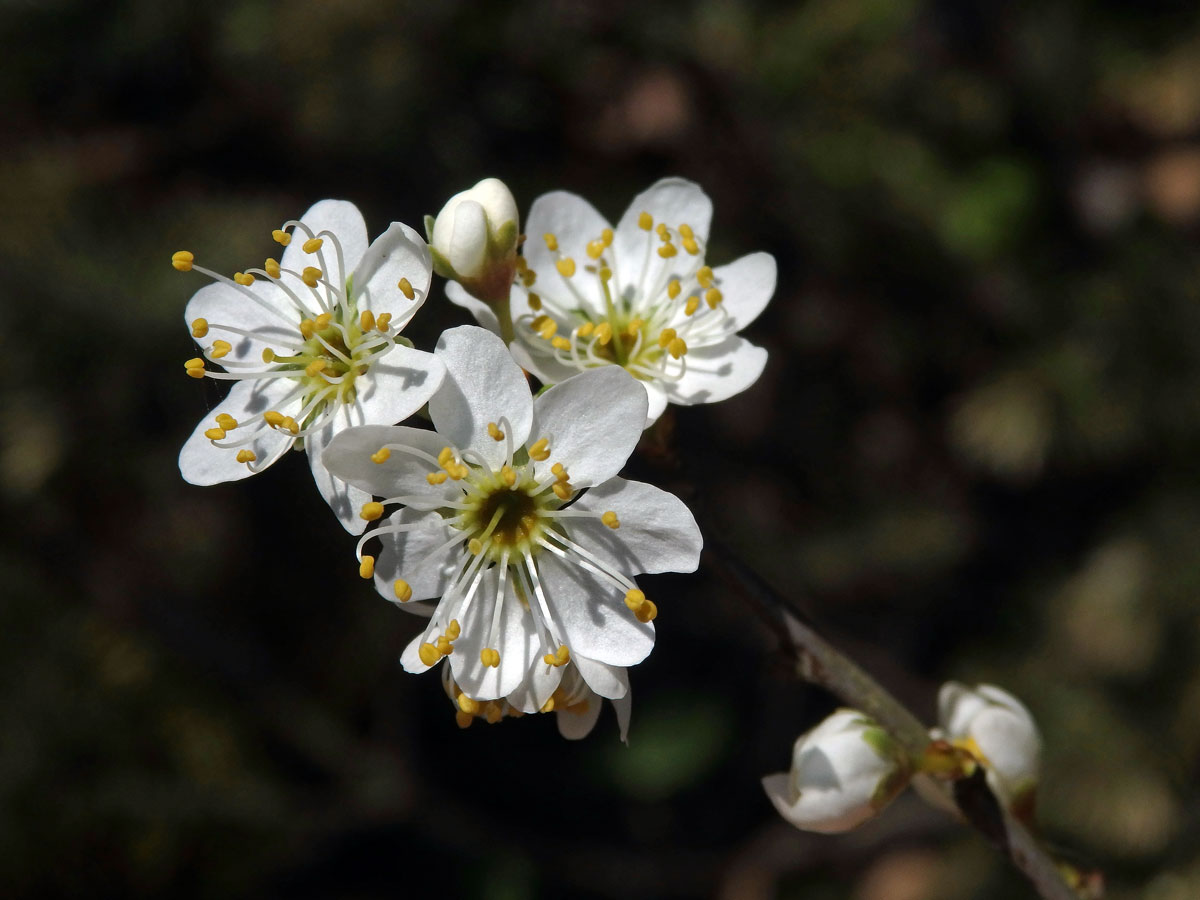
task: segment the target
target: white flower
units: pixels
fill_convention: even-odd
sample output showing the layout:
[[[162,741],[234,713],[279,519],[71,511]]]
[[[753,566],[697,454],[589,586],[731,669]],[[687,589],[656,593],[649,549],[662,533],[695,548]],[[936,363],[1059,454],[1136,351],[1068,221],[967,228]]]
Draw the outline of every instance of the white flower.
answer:
[[[332,478],[321,463],[322,452],[334,434],[355,424],[400,422],[422,406],[438,387],[445,371],[438,359],[401,343],[400,332],[426,298],[431,276],[430,253],[415,231],[397,222],[368,246],[365,222],[356,207],[347,201],[323,200],[273,234],[285,248],[280,261],[268,258],[262,268],[250,268],[229,278],[195,264],[191,252],[176,252],[172,264],[181,271],[198,270],[217,281],[199,290],[188,303],[185,318],[204,354],[185,363],[188,375],[235,382],[227,397],[200,423],[183,447],[178,461],[183,478],[194,484],[207,485],[244,478],[263,470],[293,446],[306,448],[316,485],[349,531],[360,531],[364,525],[356,513],[368,496]],[[225,373],[205,368],[206,361],[224,367]]]
[[[408,672],[423,672],[448,655],[455,683],[474,701],[507,697],[528,680],[531,708],[540,709],[558,687],[566,663],[574,659],[582,677],[598,693],[615,699],[621,695],[619,668],[639,663],[653,649],[656,606],[636,586],[633,573],[695,570],[702,540],[691,514],[679,499],[652,486],[615,477],[638,442],[645,413],[645,394],[625,372],[613,366],[585,374],[532,398],[525,376],[497,337],[478,327],[463,326],[444,332],[435,353],[446,366],[446,381],[428,406],[436,432],[403,427],[364,427],[343,432],[326,451],[326,464],[335,475],[385,500],[365,505],[363,515],[381,517],[386,503],[405,504],[382,526],[359,541],[360,574],[374,577],[381,594],[404,603],[440,598],[426,628],[406,649],[401,660]],[[377,561],[361,554],[365,543],[379,537],[384,545]]]
[[[497,178],[486,178],[468,190],[455,195],[447,202],[436,218],[426,222],[435,267],[440,275],[461,282],[472,294],[493,301],[506,295],[514,273],[517,241],[519,236],[519,215],[514,198],[506,185]]]
[[[956,682],[947,682],[939,692],[939,729],[934,730],[933,737],[946,739],[956,746],[966,749],[986,769],[989,786],[1005,806],[1017,813],[1031,811],[1039,770],[1041,737],[1033,717],[1025,706],[1009,693],[994,685],[982,684],[973,689]]]
[[[507,717],[518,718],[531,713],[554,713],[560,734],[569,740],[578,740],[588,736],[599,718],[603,698],[585,681],[578,663],[584,661],[585,668],[591,662],[577,656],[563,668],[561,680],[550,697],[539,706],[536,702],[536,691],[530,682],[525,683],[516,691],[505,698],[480,702],[469,697],[454,681],[450,667],[442,667],[443,688],[455,705],[457,722],[460,728],[468,728],[476,718],[493,724]],[[626,743],[631,710],[631,698],[625,669],[615,667],[599,674],[605,681],[620,685],[621,695],[611,700],[617,716],[621,740]]]
[[[614,229],[584,198],[563,191],[539,196],[530,210],[518,284],[512,287],[511,304],[517,337],[511,348],[520,363],[547,384],[559,383],[584,370],[614,364],[623,366],[643,384],[649,399],[647,425],[660,417],[668,402],[685,405],[721,401],[750,387],[763,371],[767,352],[736,335],[763,310],[774,291],[777,270],[772,255],[757,252],[715,269],[704,261],[712,211],[710,199],[693,182],[668,177],[636,197]],[[499,330],[494,311],[451,282],[446,296],[468,309],[490,330]]]
[[[872,818],[900,792],[909,780],[911,768],[903,750],[891,736],[873,721],[857,710],[841,709],[796,740],[791,772],[769,775],[762,780],[768,796],[781,815],[798,828],[810,831],[832,833],[849,830]]]

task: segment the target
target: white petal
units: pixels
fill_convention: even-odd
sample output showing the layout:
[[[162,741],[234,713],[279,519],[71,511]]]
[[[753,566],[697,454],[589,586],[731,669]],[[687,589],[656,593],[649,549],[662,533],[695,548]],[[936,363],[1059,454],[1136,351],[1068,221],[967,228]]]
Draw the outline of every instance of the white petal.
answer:
[[[414,230],[401,223],[392,223],[388,229],[372,243],[355,270],[353,288],[359,311],[369,309],[377,316],[383,313],[392,314],[392,326],[402,330],[428,296],[432,272],[431,254],[426,244]],[[401,278],[408,280],[416,296],[409,300],[398,286]]]
[[[276,461],[294,443],[291,436],[269,428],[260,429],[254,441],[237,448],[218,448],[204,435],[205,431],[216,426],[215,417],[222,414],[232,415],[242,426],[228,433],[230,439],[236,439],[243,428],[257,427],[264,412],[277,408],[278,404],[296,385],[291,379],[276,379],[262,382],[238,381],[225,399],[210,412],[207,418],[201,421],[181,449],[178,462],[182,477],[191,484],[208,485],[244,479]],[[252,450],[257,458],[254,469],[236,461],[236,453],[243,448]]]
[[[441,501],[461,496],[461,492],[454,482],[448,481],[440,485],[430,485],[426,476],[439,468],[426,457],[436,458],[446,441],[435,432],[403,426],[368,425],[345,430],[336,435],[324,453],[325,466],[336,476],[375,496],[384,497],[403,496],[428,498],[428,502],[419,504],[423,508],[434,508]],[[418,450],[420,455],[395,449],[383,463],[375,463],[370,457],[385,445],[400,445]]]
[[[678,382],[664,384],[670,402],[686,405],[721,401],[749,388],[759,378],[766,364],[767,351],[737,336],[731,336],[718,344],[689,350],[687,357],[687,372]]]
[[[332,232],[342,246],[344,270],[339,268],[337,254],[331,242],[327,241],[317,254],[307,254],[301,248],[308,236],[300,229],[296,229],[280,260],[282,268],[301,272],[306,266],[315,266],[322,269],[326,280],[340,289],[344,286],[346,275],[355,269],[367,249],[368,239],[365,221],[356,206],[348,201],[328,199],[316,203],[298,219],[316,235],[323,231]]]
[[[451,661],[455,680],[468,696],[481,701],[499,698],[516,691],[541,650],[531,613],[512,594],[509,579],[497,636],[490,635],[499,571],[494,567],[486,573],[478,589],[481,593],[475,597],[461,626],[461,636],[455,643]],[[479,652],[486,647],[497,649],[501,663],[496,667],[484,667]]]
[[[737,330],[744,328],[760,314],[772,297],[776,287],[777,267],[773,256],[764,252],[756,252],[742,257],[726,265],[714,268],[713,273],[715,283],[723,294],[722,306],[731,317]]]
[[[622,742],[628,745],[628,731],[630,723],[632,706],[632,696],[630,691],[625,696],[613,701],[614,709],[618,720],[620,738]]]
[[[539,573],[552,611],[564,630],[566,642],[572,653],[617,666],[631,666],[643,660],[653,648],[654,630],[652,623],[640,623],[624,603],[624,592],[579,566],[565,564],[557,557],[544,551],[537,558]]]
[[[606,366],[579,374],[541,394],[534,402],[535,425],[531,436],[549,438],[550,458],[536,464],[535,471],[539,479],[547,476],[553,463],[561,462],[567,468],[571,484],[578,487],[588,487],[613,477],[625,464],[641,436],[647,405],[646,393],[634,378],[619,366]]]
[[[537,659],[520,687],[506,698],[511,705],[523,712],[530,714],[539,712],[561,683],[566,667],[546,665],[541,659]]]
[[[1023,782],[1037,782],[1041,744],[1040,736],[1031,723],[1010,710],[1000,707],[991,707],[980,712],[971,723],[970,733],[986,757],[989,764],[1004,780],[1015,786]]]
[[[579,710],[577,706],[561,710],[555,710],[557,726],[561,736],[569,740],[579,740],[587,736],[593,729],[599,717],[603,703],[600,697],[593,694],[587,698],[585,709]]]
[[[305,447],[316,487],[345,529],[352,534],[362,533],[367,523],[358,515],[364,503],[370,500],[370,495],[334,476],[326,467],[322,459],[325,450],[336,432],[337,420],[331,420],[321,428],[305,436]]]
[[[661,242],[655,233],[642,230],[638,224],[640,214],[647,211],[653,218],[655,227],[662,223],[675,230],[682,224],[688,224],[699,241],[707,241],[712,215],[712,203],[700,187],[691,181],[674,177],[661,180],[635,197],[616,227],[613,248],[617,263],[616,279],[621,291],[654,283],[661,267],[666,266],[675,271],[685,266],[682,254],[665,261],[656,252]]]
[[[233,348],[224,358],[231,361],[261,363],[263,349],[277,350],[298,345],[302,340],[298,327],[301,315],[276,285],[261,278],[244,289],[262,300],[268,308],[256,302],[241,289],[222,282],[216,282],[203,287],[193,295],[185,310],[185,320],[189,327],[198,318],[206,319],[210,327],[206,337],[196,339],[196,343],[206,350],[217,340],[226,340]],[[221,324],[253,332],[252,336],[231,333],[220,329]]]
[[[449,586],[463,556],[460,546],[444,547],[452,532],[440,515],[404,508],[391,515],[385,524],[414,524],[420,526],[414,530],[380,535],[381,549],[376,560],[374,580],[377,591],[385,598],[403,608],[417,601],[441,597]],[[412,591],[412,599],[406,603],[398,603],[394,589],[394,581],[399,578],[405,579]]]
[[[400,662],[405,671],[414,674],[420,674],[428,671],[431,667],[426,665],[421,659],[419,653],[420,646],[425,642],[423,632],[416,635],[405,647],[401,655]]]
[[[647,428],[655,422],[664,412],[668,404],[668,397],[661,384],[657,382],[641,382],[647,394],[648,400],[647,417],[643,427]]]
[[[355,424],[395,424],[410,417],[432,398],[444,379],[445,370],[441,361],[432,354],[398,345],[395,349],[369,367],[369,371],[355,382],[359,388],[353,407],[355,412],[351,417]]]
[[[470,294],[457,281],[447,281],[444,286],[446,297],[454,304],[468,310],[479,325],[496,335],[500,334],[498,318],[490,305]]]
[[[464,278],[472,278],[480,274],[487,256],[489,236],[487,217],[482,206],[473,200],[465,200],[458,204],[453,214],[452,229],[444,250],[439,247],[456,273]],[[435,240],[439,237],[435,224]]]
[[[545,385],[554,385],[559,384],[579,374],[581,370],[561,364],[552,356],[534,351],[531,347],[528,338],[522,336],[521,328],[517,328],[518,335],[509,348],[511,354],[518,365],[530,373]]]
[[[597,518],[572,518],[564,520],[570,538],[626,573],[694,572],[697,568],[703,540],[694,518],[684,503],[674,495],[648,484],[616,477],[586,492],[571,508],[595,513]],[[611,529],[600,521],[599,516],[610,509],[616,513],[620,524],[617,529]]]
[[[625,696],[628,690],[628,678],[626,668],[611,666],[583,656],[573,656],[572,659],[584,680],[592,691],[604,698],[615,700]]]
[[[446,375],[440,389],[429,402],[429,412],[437,431],[460,449],[470,449],[482,455],[496,469],[504,462],[506,442],[493,440],[488,433],[488,423],[499,423],[501,416],[508,420],[513,446],[522,446],[528,436],[533,414],[533,405],[529,385],[524,374],[512,358],[502,340],[482,328],[468,325],[446,330],[439,339],[436,354],[445,365]]]
[[[939,712],[938,721],[953,740],[966,737],[971,722],[977,714],[987,707],[987,702],[975,692],[962,683],[952,681],[944,684],[939,692],[938,704]]]
[[[604,301],[598,277],[585,271],[585,266],[592,263],[586,253],[586,243],[599,238],[609,223],[587,200],[573,193],[557,191],[539,196],[532,205],[526,227],[528,236],[523,251],[527,264],[538,274],[534,290],[566,310],[585,308],[594,315],[604,311]],[[572,258],[576,265],[576,273],[567,279],[557,270],[556,263],[560,256]],[[549,251],[542,236],[548,233],[555,235],[558,245],[558,253]]]

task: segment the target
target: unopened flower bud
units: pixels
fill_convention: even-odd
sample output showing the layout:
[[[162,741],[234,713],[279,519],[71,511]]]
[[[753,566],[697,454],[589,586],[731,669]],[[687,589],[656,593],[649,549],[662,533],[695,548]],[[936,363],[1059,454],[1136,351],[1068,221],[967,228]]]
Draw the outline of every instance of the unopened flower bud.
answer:
[[[798,828],[809,831],[832,833],[847,831],[872,818],[898,794],[908,782],[912,770],[904,750],[883,728],[857,710],[841,709],[795,742],[791,772],[767,776],[763,780],[764,789],[781,815]]]
[[[489,303],[507,297],[514,273],[519,232],[519,215],[514,198],[503,181],[487,177],[468,190],[454,195],[444,206],[436,218],[427,217],[426,224],[435,270],[440,276],[457,281],[473,295]]]
[[[956,682],[947,682],[939,693],[939,729],[934,730],[934,738],[943,738],[971,753],[978,763],[986,768],[989,788],[1015,814],[1026,818],[1031,814],[1038,777],[1041,737],[1032,716],[1024,705],[1009,693],[992,685],[982,684],[973,689]]]

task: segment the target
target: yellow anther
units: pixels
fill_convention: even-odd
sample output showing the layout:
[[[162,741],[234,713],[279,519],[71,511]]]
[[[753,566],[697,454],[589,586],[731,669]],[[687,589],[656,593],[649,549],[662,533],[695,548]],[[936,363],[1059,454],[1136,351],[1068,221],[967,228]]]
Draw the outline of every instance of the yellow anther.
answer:
[[[312,377],[318,376],[327,367],[327,361],[323,359],[316,359],[309,363],[305,370],[307,376]]]
[[[570,340],[562,336],[557,336],[551,339],[551,344],[554,349],[563,351],[567,351],[571,349],[571,344]]]
[[[714,309],[722,302],[723,296],[720,290],[716,288],[711,288],[706,291],[704,298],[709,308]]]
[[[213,345],[210,354],[213,358],[222,358],[228,354],[232,349],[232,345],[228,342],[223,340],[216,340]]]
[[[678,359],[687,353],[688,348],[686,343],[682,338],[676,337],[669,344],[667,349],[673,359]]]
[[[272,230],[272,238],[278,243],[283,246],[287,246],[291,240],[291,234],[281,229]]]
[[[319,315],[317,317],[314,321],[315,329],[318,331],[322,331],[328,328],[332,320],[332,314],[327,312]]]
[[[314,323],[311,319],[305,318],[299,324],[299,329],[304,339],[311,339],[315,331]]]
[[[636,337],[644,324],[644,320],[639,317],[636,317],[629,322],[626,330],[628,335],[631,337]]]
[[[501,477],[508,487],[513,487],[517,480],[517,476],[515,470],[507,464],[501,467]]]
[[[225,412],[216,416],[216,421],[219,426],[227,431],[235,429],[238,427],[238,421]]]
[[[700,301],[698,297],[693,295],[686,302],[684,311],[687,316],[693,315],[699,307]]]
[[[576,270],[576,266],[574,260],[569,257],[560,258],[556,263],[556,269],[563,277],[568,278],[574,275]]]
[[[605,321],[596,326],[595,333],[596,341],[602,346],[608,345],[612,337],[612,327],[609,322]]]
[[[670,258],[676,256],[678,251],[674,244],[668,242],[660,246],[657,251],[658,255],[663,258]]]
[[[635,612],[643,606],[647,601],[644,592],[638,589],[631,589],[625,594],[624,602],[629,609]]]
[[[495,701],[488,701],[484,707],[484,716],[486,721],[490,724],[495,724],[503,718],[504,712],[499,702]]]
[[[570,499],[573,493],[571,486],[566,481],[558,481],[553,485],[552,489],[556,496],[564,502]]]
[[[557,481],[566,481],[569,479],[569,475],[564,465],[560,462],[556,462],[551,466],[551,471],[555,476]]]
[[[173,254],[172,259],[172,266],[177,270],[182,272],[191,270],[193,266],[194,256],[190,251],[182,250]]]
[[[421,662],[430,667],[436,664],[442,658],[441,655],[433,644],[426,642],[421,644],[418,653]]]
[[[240,463],[249,463],[254,461],[257,459],[256,455],[253,451],[246,449],[242,449],[236,455],[236,461]]]
[[[668,297],[673,300],[677,298],[681,291],[681,285],[679,280],[673,279],[668,284],[667,289]]]
[[[601,520],[604,525],[615,530],[620,527],[620,521],[615,511],[610,510],[606,512],[601,516]]]
[[[298,424],[292,416],[285,416],[280,426],[294,435],[298,434],[299,430]]]
[[[466,729],[471,725],[475,717],[456,709],[455,716],[456,725],[461,729]]]
[[[670,233],[665,223],[660,223],[655,227],[655,232],[663,243],[670,241],[671,237]]]
[[[452,643],[447,637],[443,635],[437,638],[435,644],[436,648],[442,656],[452,655],[454,649]]]
[[[606,266],[600,267],[600,269],[598,274],[602,282],[608,282],[612,277],[612,270]]]
[[[605,249],[605,245],[602,240],[591,240],[586,245],[586,252],[589,258],[594,260],[599,259]]]
[[[494,440],[498,442],[504,440],[505,436],[502,430],[497,425],[495,422],[489,422],[487,428],[489,436]]]
[[[480,704],[475,700],[469,697],[464,693],[460,692],[457,697],[457,703],[461,712],[474,716],[480,711]]]
[[[387,332],[390,327],[390,323],[392,316],[390,313],[383,313],[376,317],[376,328],[381,332]]]
[[[403,277],[398,281],[397,286],[408,301],[414,299],[415,295],[415,291],[410,282],[406,277]]]
[[[370,459],[377,464],[381,464],[385,462],[390,458],[391,452],[388,447],[385,446],[380,448],[375,452],[370,455]]]
[[[577,330],[578,337],[583,338],[587,338],[592,335],[596,327],[594,323],[589,321],[580,326]]]
[[[541,320],[541,324],[537,329],[542,338],[546,340],[551,340],[557,331],[557,323],[552,319],[547,316],[542,316],[538,318]]]
[[[551,666],[557,666],[557,661],[555,656],[551,654],[545,654],[543,657],[543,661],[546,665]]]
[[[681,236],[686,239],[694,238],[694,232],[690,225],[685,223],[678,226],[678,231]]]
[[[316,253],[323,246],[323,240],[317,236],[306,240],[302,245],[303,252],[311,254]]]
[[[373,330],[376,324],[375,315],[369,310],[364,310],[360,315],[359,323],[361,331],[365,332]]]
[[[384,511],[384,507],[382,503],[375,501],[369,501],[364,503],[360,511],[360,516],[363,520],[370,521],[375,521],[382,517]]]
[[[536,281],[537,277],[537,272],[531,269],[525,269],[520,276],[523,285],[527,288],[532,287]]]
[[[205,437],[211,440],[223,440],[226,436],[226,431],[219,427],[217,428],[213,428],[207,429],[204,433]]]
[[[518,255],[515,259],[514,266],[518,273],[524,273],[529,271],[528,264],[524,257]],[[520,242],[523,242],[525,236],[521,236]]]
[[[683,247],[688,254],[694,256],[699,254],[700,250],[699,246],[695,239],[690,237],[685,237],[681,242]]]
[[[273,258],[267,258],[264,263],[264,269],[270,278],[277,279],[281,276],[281,268],[279,262]]]
[[[255,279],[252,274],[240,272],[236,272],[233,277],[233,280],[238,284],[244,286],[248,286],[254,283]]]
[[[558,250],[558,242],[556,236],[552,233],[546,233],[542,236],[548,250],[554,252]]]
[[[309,288],[315,288],[319,280],[323,274],[319,268],[309,266],[303,269],[301,275],[302,280]]]
[[[654,620],[657,615],[657,607],[653,602],[647,599],[639,609],[635,611],[635,616],[641,623],[647,623]]]
[[[639,215],[637,223],[639,228],[646,231],[650,231],[653,226],[653,218],[648,212],[642,211]]]
[[[205,362],[203,358],[195,357],[185,361],[184,365],[189,375],[199,371],[199,376],[192,377],[203,377]]]
[[[543,304],[538,294],[530,292],[528,296],[527,302],[530,308],[535,311],[541,311]]]
[[[555,654],[556,664],[560,666],[567,664],[570,660],[570,652],[567,646],[564,644],[559,647]]]
[[[264,413],[264,419],[267,424],[272,427],[277,427],[283,424],[284,416],[277,411],[272,410]]]
[[[270,348],[264,348],[261,355],[262,361],[265,363],[270,363],[274,361],[276,356],[275,352]]]
[[[209,328],[207,320],[203,318],[197,318],[192,322],[191,329],[193,337],[198,338],[202,338],[207,335]]]
[[[461,633],[461,628],[457,619],[452,619],[447,627],[446,634],[450,640],[457,640]]]
[[[607,227],[602,230],[601,240],[606,248],[612,244],[614,234],[612,228]]]
[[[701,287],[708,288],[713,285],[713,271],[710,266],[704,265],[698,269],[695,277]]]
[[[482,664],[486,667],[497,668],[500,662],[500,654],[496,649],[490,648],[483,648],[480,653],[480,657]]]
[[[545,713],[552,712],[555,707],[555,698],[551,696],[546,702],[540,709],[540,712]]]
[[[477,556],[483,551],[483,543],[477,538],[471,538],[468,542],[468,549],[471,554]]]
[[[411,587],[408,582],[403,579],[395,579],[393,586],[394,595],[401,604],[407,602],[412,598],[413,592]]]
[[[549,443],[548,438],[541,438],[528,448],[529,457],[537,461],[544,461],[550,456]]]
[[[445,446],[439,453],[437,458],[438,464],[444,467],[454,460],[454,453],[451,447]]]
[[[426,479],[429,484],[434,485],[439,485],[444,483],[449,476],[446,471],[440,471],[427,474]]]
[[[370,555],[364,555],[360,561],[359,570],[359,576],[364,579],[369,579],[373,577],[375,568],[375,558]]]
[[[657,341],[660,348],[665,349],[669,346],[672,341],[676,338],[677,334],[676,330],[672,328],[665,328],[660,333]]]

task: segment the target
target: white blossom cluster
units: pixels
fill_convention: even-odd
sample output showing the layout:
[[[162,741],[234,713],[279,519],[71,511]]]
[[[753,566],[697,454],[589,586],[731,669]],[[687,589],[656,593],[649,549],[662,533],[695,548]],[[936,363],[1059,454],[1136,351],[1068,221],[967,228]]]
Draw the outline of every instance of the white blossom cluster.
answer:
[[[175,253],[173,266],[212,278],[187,304],[186,320],[200,353],[185,363],[187,376],[234,382],[227,396],[193,432],[178,458],[183,478],[200,486],[241,479],[262,471],[293,449],[306,453],[318,489],[357,544],[358,571],[387,599],[424,617],[425,624],[401,656],[402,667],[417,674],[437,667],[461,725],[553,710],[562,735],[575,739],[591,731],[604,698],[613,701],[624,738],[630,711],[628,670],[652,651],[658,608],[635,576],[697,569],[702,540],[696,522],[681,500],[655,486],[619,477],[643,433],[671,405],[721,401],[750,387],[762,373],[767,354],[737,334],[763,310],[775,288],[774,258],[759,252],[714,269],[706,260],[712,202],[695,183],[669,177],[639,195],[615,227],[574,193],[554,192],[535,200],[522,236],[516,202],[503,182],[489,178],[453,198],[425,225],[428,242],[410,227],[394,222],[373,242],[355,205],[326,199],[272,233],[282,253],[230,276],[202,267],[188,250]],[[400,333],[427,300],[434,272],[447,279],[446,294],[479,321],[444,331],[431,353],[417,349]]]

